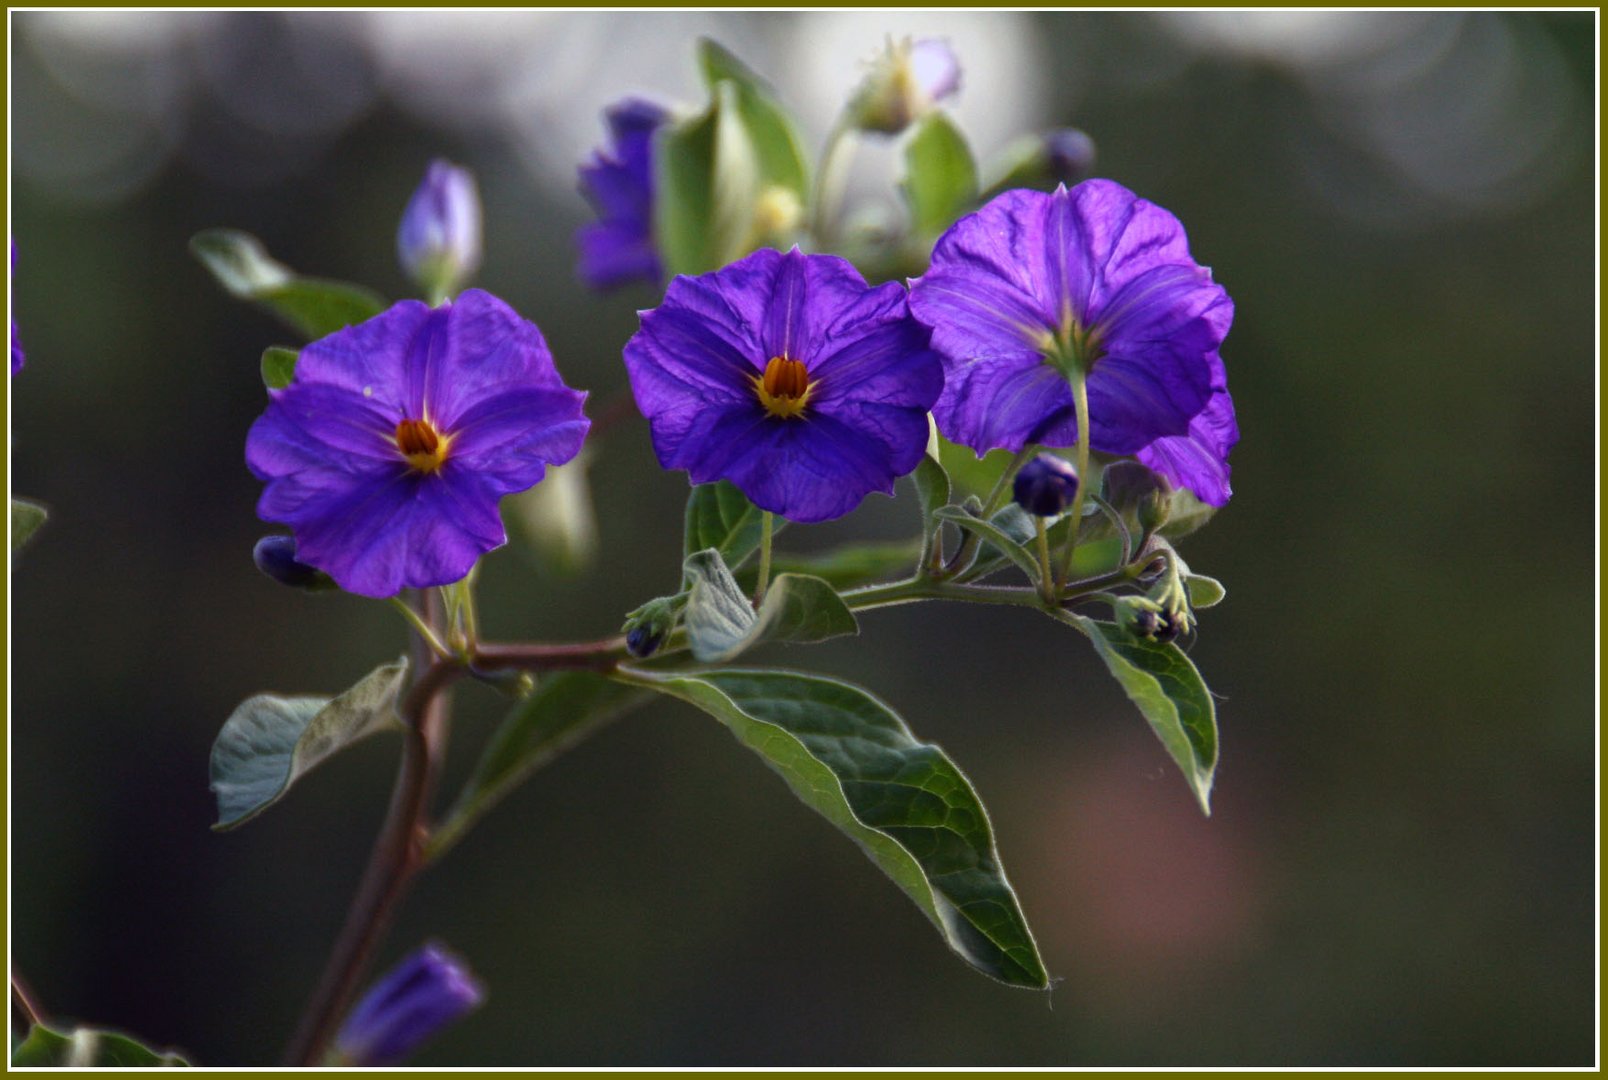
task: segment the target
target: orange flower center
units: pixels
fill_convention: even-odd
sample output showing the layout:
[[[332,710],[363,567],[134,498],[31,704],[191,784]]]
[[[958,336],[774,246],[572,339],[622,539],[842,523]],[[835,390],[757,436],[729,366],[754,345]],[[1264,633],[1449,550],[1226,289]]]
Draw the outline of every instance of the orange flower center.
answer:
[[[759,401],[770,415],[784,419],[801,415],[807,404],[812,388],[805,365],[799,361],[781,355],[770,359],[762,375],[750,376]]]
[[[398,449],[413,468],[425,473],[436,472],[445,461],[450,439],[438,434],[428,420],[403,419],[398,423],[395,433],[395,441]]]

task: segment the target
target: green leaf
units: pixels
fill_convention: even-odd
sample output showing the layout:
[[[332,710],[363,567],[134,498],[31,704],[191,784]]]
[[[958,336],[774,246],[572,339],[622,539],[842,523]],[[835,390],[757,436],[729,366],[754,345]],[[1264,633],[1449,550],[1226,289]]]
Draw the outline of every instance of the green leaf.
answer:
[[[1191,574],[1185,577],[1185,584],[1188,591],[1191,607],[1198,609],[1210,608],[1221,602],[1226,597],[1226,588],[1216,579],[1205,575]]]
[[[909,541],[896,541],[850,546],[816,554],[773,555],[773,569],[777,574],[787,573],[808,575],[822,579],[835,589],[842,590],[880,581],[892,576],[904,574],[921,553],[920,544]],[[751,568],[737,575],[740,581],[751,586],[757,573]]]
[[[44,523],[48,516],[46,509],[38,504],[13,497],[11,501],[10,518],[11,540],[11,551],[13,555],[30,540],[33,535]]]
[[[336,752],[378,731],[401,728],[395,705],[405,683],[409,665],[405,658],[379,667],[337,698],[256,696],[242,703],[224,724],[213,746],[210,765],[211,787],[217,798],[220,818],[213,828],[221,831],[239,826],[279,800],[296,780]]]
[[[938,511],[951,501],[951,482],[938,457],[935,435],[929,442],[928,452],[924,455],[911,476],[922,509],[922,546],[918,562],[919,568],[931,567],[935,558],[942,559],[942,541],[941,522],[936,516]]]
[[[156,1052],[127,1036],[107,1030],[82,1027],[63,1033],[35,1024],[24,1041],[14,1047],[11,1058],[11,1067],[186,1067],[189,1063],[173,1051]]]
[[[544,675],[536,690],[506,716],[492,736],[475,769],[442,826],[432,836],[428,855],[436,859],[491,807],[537,769],[601,727],[651,699],[647,692],[586,671],[567,671]]]
[[[1118,625],[1062,611],[1054,616],[1083,632],[1091,639],[1099,655],[1130,699],[1136,704],[1181,771],[1205,813],[1210,815],[1210,794],[1219,750],[1214,699],[1191,660],[1175,643],[1152,642],[1135,638]]]
[[[270,257],[261,242],[249,233],[230,229],[209,229],[195,235],[190,242],[191,251],[227,291],[238,298],[260,303],[310,339],[317,339],[378,314],[386,307],[385,301],[370,290],[344,282],[301,277]]]
[[[935,514],[940,520],[952,522],[964,529],[976,534],[990,545],[992,551],[1008,558],[1024,571],[1031,580],[1037,581],[1039,577],[1037,557],[1012,535],[1012,529],[1007,527],[1016,525],[1013,517],[1002,518],[998,513],[993,519],[985,520],[974,516],[959,507],[947,506],[939,509]],[[985,551],[979,555],[979,566],[991,552]]]
[[[296,349],[279,346],[271,346],[262,353],[261,372],[264,384],[270,390],[282,389],[292,382],[299,353]]]
[[[733,100],[755,158],[760,188],[780,187],[792,192],[802,205],[809,197],[809,160],[796,121],[779,103],[772,88],[733,54],[712,40],[704,38],[698,44],[699,63],[711,94],[718,94],[721,84],[730,83],[734,89]]]
[[[729,480],[693,487],[685,511],[684,558],[706,549],[714,548],[730,568],[739,569],[757,550],[761,542],[763,512],[753,505]],[[773,536],[781,531],[788,522],[776,517],[773,521]]]
[[[905,175],[900,186],[910,210],[914,235],[925,238],[936,237],[975,205],[978,195],[977,167],[966,139],[945,112],[933,111],[920,121],[905,148]]]
[[[950,948],[979,971],[1011,985],[1044,989],[1048,980],[1029,929],[998,860],[987,815],[966,777],[938,747],[917,741],[897,713],[866,691],[835,679],[781,671],[729,670],[695,674],[621,672],[625,677],[690,703],[710,713],[784,778],[796,795],[855,841],[934,923]]]
[[[1199,500],[1187,489],[1180,488],[1173,493],[1168,519],[1157,531],[1159,535],[1171,540],[1179,539],[1196,531],[1207,523],[1217,513],[1217,508]]]
[[[810,643],[859,632],[854,616],[829,584],[818,578],[793,574],[780,574],[771,583],[757,612],[751,604],[716,550],[711,549],[690,555],[684,566],[690,592],[682,619],[691,651],[699,662],[726,663],[759,643],[768,641]]]

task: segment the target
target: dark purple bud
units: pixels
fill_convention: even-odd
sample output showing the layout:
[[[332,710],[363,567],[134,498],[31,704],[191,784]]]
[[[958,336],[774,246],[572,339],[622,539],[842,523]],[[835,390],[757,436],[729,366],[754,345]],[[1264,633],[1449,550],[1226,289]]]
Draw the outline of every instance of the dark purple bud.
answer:
[[[1072,186],[1092,175],[1096,153],[1094,142],[1090,136],[1079,129],[1066,128],[1047,133],[1044,137],[1044,149],[1047,168],[1053,180]]]
[[[278,583],[291,587],[316,591],[335,587],[333,580],[317,568],[301,562],[296,557],[296,545],[293,537],[284,535],[270,535],[260,539],[253,550],[253,559],[259,570]]]
[[[633,656],[643,658],[650,656],[659,649],[665,638],[674,627],[678,614],[675,597],[661,597],[648,602],[629,614],[624,627],[627,651]]]
[[[1064,459],[1048,453],[1040,453],[1021,468],[1015,477],[1013,490],[1015,502],[1029,513],[1041,517],[1050,517],[1062,513],[1070,505],[1077,493],[1079,481],[1074,467]]]
[[[349,1015],[334,1044],[338,1063],[362,1066],[391,1065],[405,1060],[434,1035],[474,1010],[484,999],[484,991],[460,960],[435,943],[421,947],[375,984]]]
[[[400,262],[410,277],[436,299],[450,294],[479,267],[481,259],[482,235],[482,212],[475,179],[469,170],[438,159],[430,163],[424,178],[403,213],[397,239]]]

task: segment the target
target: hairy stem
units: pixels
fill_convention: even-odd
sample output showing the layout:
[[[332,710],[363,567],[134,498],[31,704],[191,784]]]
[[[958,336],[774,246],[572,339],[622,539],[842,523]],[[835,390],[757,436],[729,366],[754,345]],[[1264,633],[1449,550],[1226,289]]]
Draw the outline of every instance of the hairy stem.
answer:
[[[1075,468],[1079,482],[1070,509],[1071,526],[1056,580],[1057,586],[1064,584],[1070,576],[1074,554],[1081,525],[1082,509],[1088,483],[1088,469],[1090,445],[1088,393],[1084,373],[1080,367],[1075,369],[1070,381],[1076,416],[1077,436]]]
[[[768,587],[771,568],[773,529],[773,514],[769,511],[762,511],[762,526],[757,583],[754,601],[756,609],[763,600]]]
[[[35,996],[17,968],[13,966],[11,972],[11,988],[13,1012],[25,1030],[42,1023],[44,1014]]]

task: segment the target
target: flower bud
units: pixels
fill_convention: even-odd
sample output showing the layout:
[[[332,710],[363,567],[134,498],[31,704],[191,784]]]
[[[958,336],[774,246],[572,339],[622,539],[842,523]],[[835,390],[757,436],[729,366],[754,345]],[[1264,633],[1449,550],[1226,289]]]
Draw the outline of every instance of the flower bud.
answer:
[[[1021,468],[1014,479],[1013,493],[1015,502],[1030,514],[1041,517],[1051,517],[1064,512],[1073,501],[1078,491],[1079,479],[1073,466],[1060,457],[1047,453],[1040,453]]]
[[[899,133],[934,107],[936,103],[959,90],[961,72],[958,59],[945,41],[937,39],[912,40],[907,38],[897,43],[889,41],[883,54],[874,61],[869,74],[857,93],[851,108],[852,123],[857,129],[892,135]]]
[[[1043,136],[1043,150],[1045,157],[1045,167],[1052,181],[1072,186],[1092,175],[1096,154],[1094,141],[1087,133],[1075,128],[1063,128],[1048,133]]]
[[[1160,604],[1149,598],[1123,597],[1117,605],[1116,612],[1120,624],[1136,637],[1149,641],[1168,642],[1175,640],[1184,628]]]
[[[296,544],[293,537],[284,535],[269,535],[259,540],[253,549],[253,560],[260,571],[280,584],[309,591],[321,591],[336,588],[335,582],[326,574],[314,567],[299,561],[296,557]]]
[[[437,1033],[475,1009],[484,1001],[484,991],[461,961],[435,943],[421,947],[375,984],[349,1015],[335,1042],[335,1054],[340,1064],[367,1066],[396,1064],[405,1059]]]
[[[656,652],[674,627],[677,617],[676,599],[671,597],[661,597],[650,601],[627,615],[625,624],[622,629],[625,634],[627,651],[635,657],[646,658]]]
[[[475,179],[469,170],[439,159],[431,162],[425,176],[403,213],[397,238],[399,259],[406,272],[434,301],[448,297],[478,269],[481,259],[482,237],[482,213]]]

